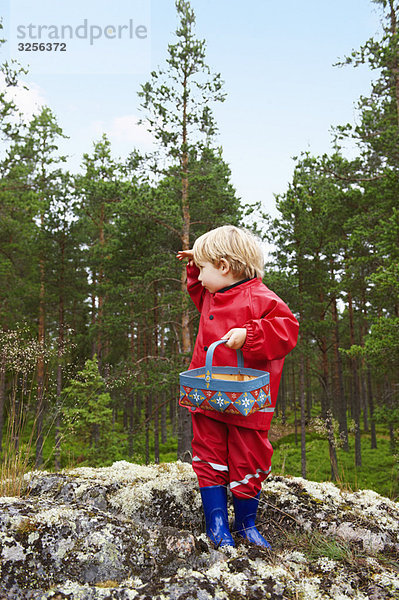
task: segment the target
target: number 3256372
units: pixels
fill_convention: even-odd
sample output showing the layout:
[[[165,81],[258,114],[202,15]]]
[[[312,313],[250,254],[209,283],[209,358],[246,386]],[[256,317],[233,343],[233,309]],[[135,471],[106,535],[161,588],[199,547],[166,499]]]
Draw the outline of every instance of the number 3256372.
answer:
[[[66,42],[59,43],[61,42],[52,43],[48,42],[49,43],[36,43],[27,42],[23,43],[18,43],[18,51],[32,52],[57,51],[66,51]]]

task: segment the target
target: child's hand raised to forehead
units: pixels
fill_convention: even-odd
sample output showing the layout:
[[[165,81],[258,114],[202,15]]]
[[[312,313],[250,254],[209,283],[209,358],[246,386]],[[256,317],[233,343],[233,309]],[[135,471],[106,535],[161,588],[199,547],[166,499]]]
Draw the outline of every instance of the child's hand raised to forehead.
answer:
[[[194,264],[193,263],[193,250],[189,249],[191,250],[181,250],[177,253],[176,257],[181,261],[185,259],[188,259],[190,265]]]

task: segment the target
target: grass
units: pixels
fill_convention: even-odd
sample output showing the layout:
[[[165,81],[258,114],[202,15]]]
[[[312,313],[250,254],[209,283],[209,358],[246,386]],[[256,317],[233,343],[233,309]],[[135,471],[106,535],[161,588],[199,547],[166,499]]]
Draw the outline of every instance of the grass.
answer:
[[[341,564],[345,564],[350,568],[352,572],[357,572],[361,578],[365,569],[370,570],[370,563],[366,560],[370,553],[363,550],[355,543],[333,537],[327,536],[318,531],[303,531],[298,530],[291,532],[283,532],[283,539],[279,540],[278,545],[285,550],[290,549],[300,552],[304,554],[308,562],[315,563],[321,558],[326,558]],[[385,568],[398,572],[399,568],[399,564],[395,557],[389,554],[378,553],[373,555]]]
[[[32,424],[29,432],[28,432],[22,403],[18,408],[17,402],[13,402],[10,413],[10,418],[8,419],[3,440],[0,464],[0,496],[19,497],[25,493],[28,483],[25,476],[31,469],[34,436],[36,431],[37,420],[35,419]]]
[[[129,458],[128,451],[127,434],[120,431],[118,433],[118,443],[113,445],[108,446],[109,453],[106,460],[98,461],[98,464],[93,465],[87,453],[87,446],[74,436],[70,436],[67,431],[63,431],[62,435],[61,452],[61,469],[70,468],[92,466],[109,466],[116,461],[123,460],[130,461],[139,464],[145,464],[145,438],[143,433],[134,437],[134,456]],[[54,471],[54,447],[55,441],[54,432],[54,428],[50,428],[47,433],[44,439],[43,450],[43,467],[50,471]],[[169,435],[166,443],[159,443],[160,463],[169,462],[175,462],[177,454],[177,437]],[[26,444],[30,435],[31,420],[28,426],[23,430],[21,438]],[[154,439],[151,434],[149,447],[150,457],[150,462],[154,462]],[[31,439],[31,455],[34,450],[36,439]],[[34,460],[31,459],[29,464],[27,464],[28,469],[34,467]]]
[[[320,558],[325,557],[331,560],[345,562],[351,566],[360,558],[367,555],[346,541],[334,538],[328,537],[318,531],[308,532],[302,532],[296,531],[291,533],[287,533],[284,547],[291,547],[296,550],[304,553],[309,561],[315,561]]]
[[[391,454],[389,441],[383,434],[377,435],[377,449],[371,449],[370,435],[363,433],[361,437],[362,443],[362,466],[355,466],[354,449],[354,438],[350,435],[349,444],[349,452],[345,452],[341,449],[337,449],[339,476],[338,483],[342,488],[355,491],[359,489],[371,489],[392,499],[397,499],[399,495],[399,470],[398,457]],[[331,481],[331,471],[327,439],[310,431],[306,436],[307,479],[317,481]],[[300,436],[298,434],[298,445],[295,444],[295,435],[291,433],[273,443],[274,453],[272,463],[272,469],[274,474],[301,476],[301,459]]]
[[[339,474],[338,484],[341,488],[355,491],[359,489],[371,489],[392,499],[399,499],[399,467],[398,456],[391,453],[387,432],[380,425],[377,431],[377,449],[371,449],[370,434],[362,433],[362,467],[356,467],[354,459],[354,436],[350,435],[350,451],[346,453],[341,449],[337,449]],[[11,446],[4,452],[0,467],[0,495],[21,495],[26,484],[24,474],[32,468],[32,456],[35,442],[32,430],[36,428],[34,423],[30,422],[22,433],[20,449],[16,454]],[[272,461],[272,472],[276,474],[301,476],[301,464],[300,433],[298,433],[296,445],[292,424],[289,419],[288,425],[282,425],[280,419],[274,419],[272,429],[279,434],[279,439],[272,442],[274,453]],[[306,438],[307,479],[317,481],[331,481],[331,471],[327,440],[320,434],[308,429]],[[110,448],[109,460],[101,466],[106,466],[117,460],[127,460],[141,464],[145,464],[145,438],[142,431],[134,438],[134,457],[128,457],[126,434],[120,433],[120,442],[116,448]],[[86,449],[78,440],[65,435],[62,445],[61,464],[63,468],[89,465],[89,460],[85,453]],[[177,438],[170,435],[166,444],[160,444],[160,462],[175,462],[177,452]],[[54,430],[46,435],[43,449],[44,465],[49,471],[54,469]],[[150,435],[150,461],[154,461],[154,450],[153,435]],[[5,431],[5,439],[13,439],[14,433]],[[4,460],[7,456],[8,463]]]

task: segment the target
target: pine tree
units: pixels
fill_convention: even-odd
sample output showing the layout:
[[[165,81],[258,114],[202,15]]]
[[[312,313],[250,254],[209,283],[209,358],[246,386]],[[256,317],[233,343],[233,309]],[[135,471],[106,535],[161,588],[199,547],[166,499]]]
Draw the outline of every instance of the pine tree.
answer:
[[[72,438],[76,438],[86,452],[85,456],[91,466],[110,464],[117,458],[120,438],[113,428],[111,401],[110,395],[107,391],[104,379],[99,372],[97,357],[95,355],[92,359],[88,359],[84,367],[63,391],[64,401],[63,407],[64,419],[64,434],[70,444]]]
[[[361,98],[358,105],[359,117],[357,125],[338,128],[340,136],[352,136],[358,144],[363,167],[357,178],[364,191],[364,210],[356,215],[352,223],[355,235],[350,236],[354,242],[348,255],[348,266],[351,272],[358,273],[358,280],[364,283],[355,304],[363,315],[359,329],[361,334],[357,339],[352,335],[353,352],[350,356],[353,362],[366,359],[367,365],[363,370],[363,376],[367,382],[367,396],[371,412],[373,411],[373,394],[370,368],[375,365],[377,348],[381,349],[381,365],[387,355],[396,356],[396,344],[391,336],[387,337],[393,345],[380,344],[382,332],[385,328],[388,318],[392,329],[396,329],[399,316],[398,276],[399,268],[399,219],[397,205],[399,185],[399,6],[397,0],[372,0],[381,8],[382,20],[382,33],[379,39],[370,38],[358,51],[353,51],[344,63],[353,65],[366,64],[377,74],[369,95]],[[386,410],[395,410],[399,398],[395,392],[397,381],[397,368],[384,373],[385,381],[378,377],[374,377],[380,396],[387,399]],[[372,447],[376,447],[375,427],[372,418]]]
[[[193,152],[200,153],[200,149],[208,146],[216,132],[216,125],[211,110],[211,103],[224,100],[220,74],[212,75],[205,61],[205,42],[196,38],[194,32],[195,16],[188,0],[176,0],[176,7],[179,23],[176,33],[177,43],[169,44],[165,70],[160,69],[151,73],[151,79],[143,85],[139,94],[145,114],[145,122],[157,141],[166,159],[167,168],[176,169],[175,175],[180,184],[179,198],[180,214],[178,230],[181,249],[186,250],[190,248],[192,239],[192,225],[195,200],[191,192],[194,174],[190,171],[190,156]],[[192,349],[192,337],[190,333],[190,318],[189,307],[186,291],[186,273],[184,268],[181,272],[181,335],[182,353],[188,358]],[[178,451],[179,457],[184,457],[189,450],[191,440],[189,415],[187,411],[180,411],[179,447]]]
[[[36,291],[38,331],[38,344],[44,349],[37,362],[37,422],[36,463],[37,467],[42,463],[43,437],[43,426],[45,410],[45,375],[46,315],[46,280],[47,256],[49,240],[45,224],[46,216],[50,208],[53,199],[57,197],[57,188],[60,170],[56,168],[58,164],[66,160],[64,156],[59,156],[57,152],[58,148],[57,144],[59,137],[65,137],[52,112],[49,108],[45,107],[38,115],[33,116],[22,138],[13,143],[10,149],[7,162],[15,173],[14,180],[19,181],[22,193],[28,192],[30,200],[28,210],[31,216],[33,229],[36,229],[35,237],[29,240],[30,244],[29,257],[35,256],[37,262],[35,266],[36,280]]]

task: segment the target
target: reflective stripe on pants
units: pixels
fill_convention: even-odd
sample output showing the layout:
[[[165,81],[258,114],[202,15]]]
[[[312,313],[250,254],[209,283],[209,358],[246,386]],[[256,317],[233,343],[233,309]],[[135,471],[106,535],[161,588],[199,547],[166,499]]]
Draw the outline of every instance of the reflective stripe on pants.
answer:
[[[260,491],[262,482],[270,474],[273,450],[268,438],[268,431],[259,431],[229,424],[218,421],[199,413],[192,413],[193,429],[193,439],[192,443],[193,455],[193,469],[197,475],[200,487],[216,485],[224,485],[229,486],[233,494],[239,497],[253,497]]]

